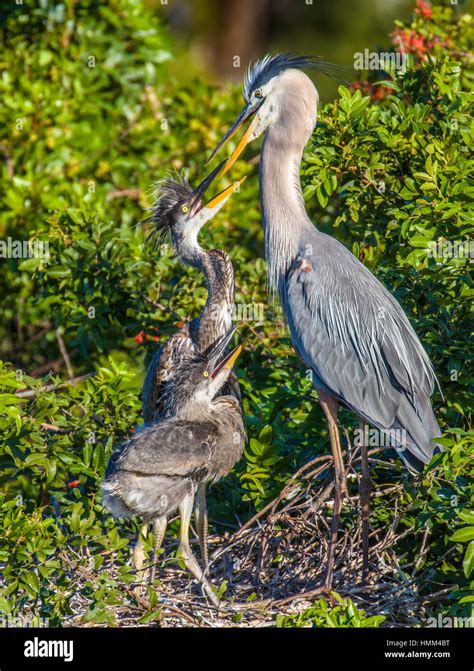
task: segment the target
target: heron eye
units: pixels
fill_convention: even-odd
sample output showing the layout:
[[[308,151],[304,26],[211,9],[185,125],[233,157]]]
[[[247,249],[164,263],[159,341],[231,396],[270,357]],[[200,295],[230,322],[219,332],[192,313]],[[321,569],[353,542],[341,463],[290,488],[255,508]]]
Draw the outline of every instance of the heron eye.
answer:
[[[186,214],[189,210],[188,206],[184,205],[181,207],[181,211]]]
[[[263,96],[261,89],[257,89],[254,93],[254,96],[259,99],[261,99]]]
[[[206,378],[209,377],[209,373],[207,370],[203,372],[203,376]]]

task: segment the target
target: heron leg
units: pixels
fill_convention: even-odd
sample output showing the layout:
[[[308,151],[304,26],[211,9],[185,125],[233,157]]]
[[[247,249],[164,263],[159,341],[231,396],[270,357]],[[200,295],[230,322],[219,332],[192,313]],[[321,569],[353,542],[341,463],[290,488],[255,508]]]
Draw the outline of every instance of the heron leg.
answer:
[[[138,576],[141,580],[142,575],[142,571],[145,554],[143,543],[148,531],[149,522],[147,521],[142,524],[139,532],[135,546],[133,550],[133,563],[135,568]]]
[[[201,551],[201,555],[204,566],[204,572],[207,573],[209,566],[207,541],[208,537],[208,517],[206,497],[206,483],[200,483],[197,490],[195,505],[195,518],[200,545]]]
[[[325,588],[331,591],[335,556],[335,549],[337,541],[339,522],[343,499],[347,494],[347,484],[337,422],[338,403],[332,396],[318,390],[319,400],[327,420],[329,431],[334,464],[335,476],[335,492],[333,514],[331,525],[327,564],[325,579]]]
[[[189,541],[189,530],[190,520],[193,508],[194,499],[194,495],[188,494],[180,504],[179,508],[181,520],[180,541],[180,547],[185,565],[190,572],[198,579],[207,595],[211,601],[215,606],[219,606],[219,599],[213,591],[210,583],[206,578],[203,571],[191,549]]]
[[[152,555],[152,561],[150,569],[150,584],[153,584],[155,576],[156,565],[158,552],[161,546],[166,529],[167,525],[167,520],[166,516],[160,516],[154,520],[153,525],[154,539],[154,543]]]
[[[370,478],[368,458],[368,450],[365,441],[365,423],[361,420],[359,424],[360,433],[362,437],[360,445],[361,449],[361,469],[360,492],[360,498],[362,525],[362,583],[365,584],[369,571],[369,512],[370,490]]]

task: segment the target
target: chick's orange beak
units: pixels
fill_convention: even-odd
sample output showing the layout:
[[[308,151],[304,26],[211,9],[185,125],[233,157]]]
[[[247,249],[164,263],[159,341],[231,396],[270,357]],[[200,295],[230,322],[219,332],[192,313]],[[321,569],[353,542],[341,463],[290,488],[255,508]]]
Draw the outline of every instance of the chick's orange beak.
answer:
[[[211,378],[214,379],[220,371],[224,369],[228,370],[232,368],[242,351],[242,345],[238,345],[230,354],[226,356],[224,360],[217,366],[211,374]]]
[[[239,189],[241,184],[245,181],[246,177],[245,175],[242,179],[236,181],[228,187],[226,188],[209,201],[205,206],[206,208],[211,209],[215,208],[217,205],[233,193]],[[224,165],[222,174],[227,171]]]

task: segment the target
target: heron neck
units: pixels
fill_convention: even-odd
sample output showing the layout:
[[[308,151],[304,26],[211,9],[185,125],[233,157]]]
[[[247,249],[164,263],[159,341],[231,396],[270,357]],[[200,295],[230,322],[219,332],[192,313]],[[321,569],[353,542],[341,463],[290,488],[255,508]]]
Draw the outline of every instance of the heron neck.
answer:
[[[308,226],[314,228],[306,213],[302,194],[299,174],[304,145],[287,136],[288,132],[277,122],[268,129],[263,144],[260,165],[260,193],[268,277],[271,291],[280,293],[281,283],[298,252],[302,235]]]
[[[202,351],[214,343],[217,338],[228,332],[232,325],[232,314],[234,303],[234,274],[232,264],[226,253],[217,249],[203,250],[197,240],[177,250],[180,260],[187,265],[194,267],[201,271],[205,278],[208,293],[206,303],[199,317],[194,324],[196,330],[191,334],[199,350]]]
[[[232,265],[226,253],[217,249],[205,252],[205,261],[203,267],[208,293],[206,303],[200,317],[196,337],[197,344],[200,351],[204,350],[214,343],[216,339],[228,332],[232,325],[232,315],[234,304],[234,274]]]

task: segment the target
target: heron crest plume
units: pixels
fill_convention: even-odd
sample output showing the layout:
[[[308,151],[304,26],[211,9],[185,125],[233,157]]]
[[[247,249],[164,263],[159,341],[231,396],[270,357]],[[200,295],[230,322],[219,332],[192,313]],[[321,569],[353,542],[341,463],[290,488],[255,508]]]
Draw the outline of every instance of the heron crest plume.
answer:
[[[347,68],[321,59],[318,57],[300,56],[292,52],[287,52],[273,56],[268,54],[254,64],[250,64],[245,75],[243,91],[244,98],[247,102],[250,98],[252,91],[260,87],[285,70],[290,69],[315,69],[329,76],[337,79]]]

